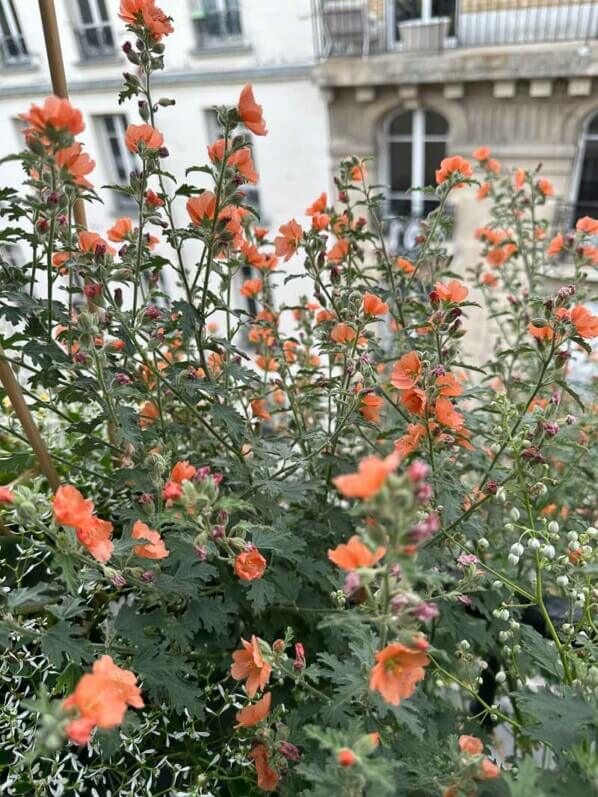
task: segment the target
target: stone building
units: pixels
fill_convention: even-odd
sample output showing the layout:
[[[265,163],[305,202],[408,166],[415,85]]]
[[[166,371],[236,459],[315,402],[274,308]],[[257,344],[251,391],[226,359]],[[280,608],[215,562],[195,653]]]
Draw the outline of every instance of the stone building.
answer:
[[[598,214],[598,3],[573,0],[459,0],[313,0],[319,60],[313,76],[327,98],[331,162],[350,153],[375,157],[371,179],[390,187],[386,210],[392,245],[409,250],[413,246],[418,217],[435,206],[434,199],[406,191],[411,186],[434,185],[434,170],[446,153],[469,157],[474,149],[486,144],[503,166],[531,168],[543,163],[542,174],[554,183],[558,198],[547,209],[556,227],[568,228],[578,216]],[[476,202],[473,191],[465,191],[456,196],[454,241],[455,267],[462,270],[474,262],[480,249],[472,233],[487,220],[485,204]],[[477,329],[478,355],[487,344],[487,329]]]

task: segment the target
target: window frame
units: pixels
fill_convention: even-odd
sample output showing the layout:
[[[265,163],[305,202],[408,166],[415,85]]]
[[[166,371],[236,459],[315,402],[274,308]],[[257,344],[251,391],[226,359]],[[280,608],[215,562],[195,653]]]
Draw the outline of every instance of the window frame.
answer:
[[[0,0],[0,10],[6,23],[8,33],[6,36],[0,27],[0,61],[2,65],[7,67],[23,65],[31,63],[31,57],[25,39],[18,14],[15,5],[14,0]],[[6,51],[5,40],[10,39],[20,52],[18,56],[7,56]]]
[[[424,187],[425,183],[426,165],[426,145],[430,143],[443,143],[445,147],[445,158],[449,139],[449,123],[444,115],[434,110],[426,108],[419,108],[414,110],[403,109],[388,115],[382,127],[382,139],[379,147],[381,164],[383,168],[384,182],[388,187],[387,194],[387,210],[393,200],[402,200],[410,203],[410,218],[421,218],[424,212],[427,196],[418,191],[397,191],[392,189],[392,156],[391,147],[392,143],[411,143],[411,149],[410,186]],[[447,126],[446,134],[426,134],[426,117],[427,113],[433,113],[443,118]],[[390,130],[392,122],[402,115],[411,115],[411,131],[407,134],[392,134]]]
[[[102,113],[94,115],[93,119],[100,145],[100,151],[106,166],[106,172],[111,183],[120,184],[128,184],[128,178],[131,171],[139,171],[140,164],[135,155],[128,150],[125,143],[125,134],[128,124],[128,116],[123,113]],[[138,206],[130,196],[114,190],[114,205],[118,212],[130,212]],[[119,147],[124,169],[126,173],[124,179],[119,173],[119,166],[111,144],[111,140],[115,141]],[[114,133],[109,132],[107,120],[115,120],[115,129]],[[122,133],[119,137],[118,124],[117,120],[121,120]]]
[[[108,58],[113,58],[116,54],[116,41],[110,13],[110,3],[104,0],[106,14],[104,19],[100,5],[100,0],[86,0],[92,17],[92,22],[84,22],[81,4],[81,0],[71,0],[75,21],[74,30],[81,59],[86,62],[92,62]],[[85,38],[86,31],[95,31],[98,37],[105,37],[107,31],[110,43],[104,45],[95,53]]]
[[[205,11],[204,0],[194,0],[191,15],[191,20],[193,24],[196,50],[201,52],[222,49],[237,49],[244,46],[244,32],[240,0],[210,0],[218,9],[214,12]],[[201,23],[209,17],[217,18],[220,30],[216,36],[201,30]],[[238,31],[230,33],[224,29],[227,14],[236,14]],[[235,7],[229,9],[228,4]]]

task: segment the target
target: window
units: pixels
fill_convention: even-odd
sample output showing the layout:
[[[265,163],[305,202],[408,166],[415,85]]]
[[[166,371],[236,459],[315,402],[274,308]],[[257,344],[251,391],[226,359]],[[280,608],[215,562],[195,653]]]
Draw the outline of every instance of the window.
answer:
[[[115,54],[115,43],[112,28],[110,23],[106,0],[77,0],[76,4],[78,17],[76,31],[81,57],[85,60],[90,60]]]
[[[384,151],[381,156],[386,164],[386,181],[391,188],[388,194],[389,204],[388,209],[391,215],[419,217],[426,215],[438,204],[437,199],[418,191],[409,192],[410,187],[420,187],[435,184],[435,172],[441,160],[445,157],[448,131],[448,125],[445,119],[436,112],[417,110],[398,114],[388,120],[384,133]]]
[[[14,0],[0,0],[0,57],[4,66],[17,65],[29,62],[30,58],[22,33],[18,17],[15,9]]]
[[[583,136],[580,147],[578,163],[578,171],[576,191],[576,195],[574,200],[575,210],[572,222],[584,216],[598,217],[598,113],[590,119]]]
[[[391,4],[391,13],[394,18],[393,20],[396,39],[400,38],[398,26],[401,22],[420,20],[423,22],[429,22],[433,19],[444,18],[450,18],[450,26],[448,30],[448,36],[454,36],[455,32],[456,0],[395,0]]]
[[[242,33],[239,0],[195,0],[195,9],[192,14],[192,18],[195,30],[197,45],[199,49],[212,47],[237,46],[242,43]]]
[[[130,153],[125,144],[125,133],[128,123],[125,115],[121,114],[114,115],[104,115],[97,117],[100,134],[106,159],[108,163],[108,171],[111,182],[128,185],[130,172],[138,169],[139,165],[134,155]],[[133,198],[119,192],[114,192],[117,208],[124,211],[136,206]]]

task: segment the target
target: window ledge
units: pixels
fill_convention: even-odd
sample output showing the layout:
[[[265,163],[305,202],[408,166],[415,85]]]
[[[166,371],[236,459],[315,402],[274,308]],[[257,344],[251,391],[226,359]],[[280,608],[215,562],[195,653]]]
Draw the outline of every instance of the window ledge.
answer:
[[[80,57],[73,65],[76,67],[89,67],[111,65],[111,64],[118,65],[122,65],[123,61],[119,53],[116,51],[103,55],[86,58]]]
[[[12,75],[22,73],[28,73],[33,72],[39,69],[39,61],[35,58],[31,57],[29,60],[15,63],[0,61],[1,68]]]
[[[201,48],[195,47],[190,53],[193,57],[200,58],[207,58],[217,56],[237,55],[242,54],[248,54],[252,52],[252,47],[247,43],[240,41],[235,41],[227,42],[224,39],[221,43],[214,45],[209,45]]]

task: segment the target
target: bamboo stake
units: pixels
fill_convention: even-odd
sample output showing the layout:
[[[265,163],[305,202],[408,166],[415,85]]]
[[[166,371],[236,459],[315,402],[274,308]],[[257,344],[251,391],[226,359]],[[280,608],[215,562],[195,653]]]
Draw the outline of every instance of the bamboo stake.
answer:
[[[57,96],[63,99],[69,98],[65,71],[60,41],[60,36],[57,21],[54,0],[39,0],[39,5],[53,92]],[[77,198],[74,205],[74,215],[76,224],[85,230],[87,227],[85,207],[82,198]]]
[[[49,454],[26,403],[20,386],[9,363],[4,357],[4,352],[0,346],[0,379],[11,402],[13,408],[22,425],[24,431],[38,460],[40,468],[54,492],[58,489],[60,481]]]

